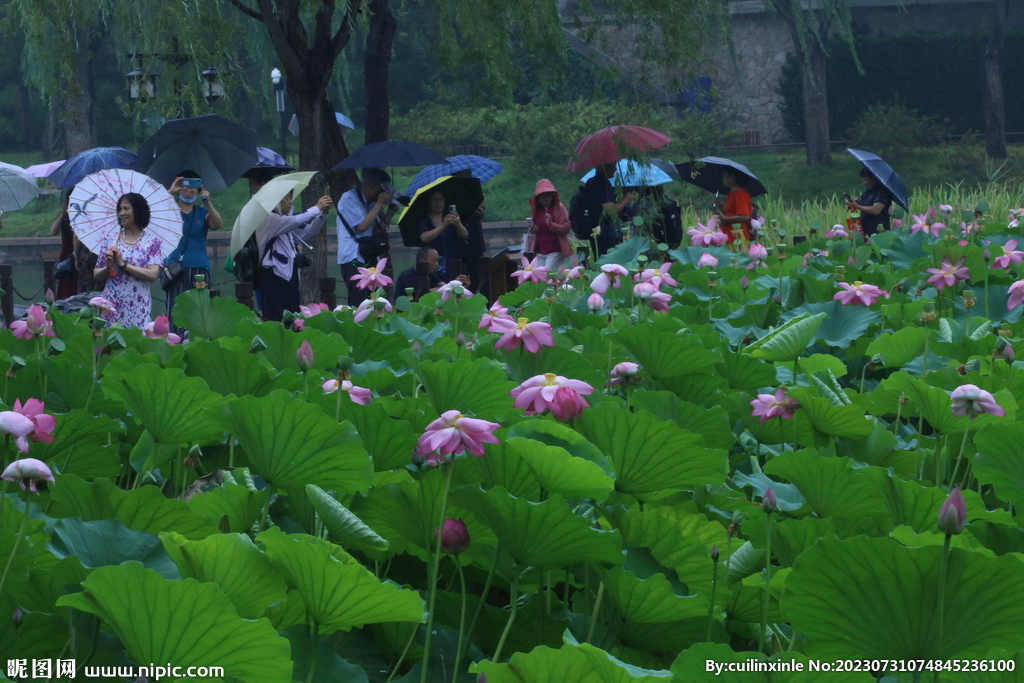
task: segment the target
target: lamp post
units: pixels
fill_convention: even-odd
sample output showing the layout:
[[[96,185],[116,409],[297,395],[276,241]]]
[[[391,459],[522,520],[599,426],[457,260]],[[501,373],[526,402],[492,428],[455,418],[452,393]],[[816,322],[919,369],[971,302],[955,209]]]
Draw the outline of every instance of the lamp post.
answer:
[[[212,105],[218,100],[224,96],[224,89],[222,84],[219,79],[217,70],[213,67],[209,67],[201,73],[204,80],[204,94],[208,103]]]
[[[285,83],[280,70],[276,67],[271,70],[271,79],[274,87],[276,102],[276,109],[279,114],[281,123],[281,149],[282,155],[287,161],[286,130],[287,126],[286,117],[285,88]]]
[[[145,101],[153,97],[155,93],[155,75],[147,72],[140,68],[137,68],[124,76],[128,80],[129,92],[129,96],[132,101]]]

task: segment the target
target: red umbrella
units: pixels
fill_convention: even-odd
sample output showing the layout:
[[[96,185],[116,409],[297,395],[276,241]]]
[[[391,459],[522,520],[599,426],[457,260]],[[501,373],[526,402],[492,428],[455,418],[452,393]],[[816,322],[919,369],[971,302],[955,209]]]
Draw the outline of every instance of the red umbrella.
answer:
[[[624,125],[605,128],[585,138],[577,145],[574,155],[566,169],[567,173],[594,168],[606,163],[614,163],[627,157],[630,152],[648,152],[669,144],[672,140],[665,135],[652,129],[640,126]]]

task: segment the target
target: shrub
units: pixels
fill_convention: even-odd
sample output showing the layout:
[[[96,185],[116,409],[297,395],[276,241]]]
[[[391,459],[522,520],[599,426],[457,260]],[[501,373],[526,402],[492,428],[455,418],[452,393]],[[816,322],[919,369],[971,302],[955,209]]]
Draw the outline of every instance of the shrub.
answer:
[[[920,115],[917,110],[912,110],[898,104],[891,105],[879,104],[868,108],[857,120],[847,133],[854,147],[873,151],[884,157],[900,158],[905,156],[914,149],[933,145],[948,131],[948,121],[939,121],[936,117]]]

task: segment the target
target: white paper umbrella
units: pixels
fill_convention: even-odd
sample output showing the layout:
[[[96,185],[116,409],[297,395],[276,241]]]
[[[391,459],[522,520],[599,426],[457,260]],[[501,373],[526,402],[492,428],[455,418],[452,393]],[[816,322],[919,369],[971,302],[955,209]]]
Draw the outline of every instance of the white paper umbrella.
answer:
[[[148,202],[151,215],[149,224],[145,229],[160,238],[163,258],[169,256],[179,244],[182,234],[182,219],[178,205],[166,189],[152,178],[134,171],[123,169],[107,169],[89,175],[75,186],[69,199],[68,212],[73,231],[90,250],[97,251],[100,242],[108,235],[116,236],[120,228],[117,216],[117,203],[120,197],[131,192],[139,194]]]
[[[241,209],[232,230],[231,247],[231,255],[237,254],[256,230],[267,218],[273,210],[289,192],[300,193],[306,186],[317,172],[296,172],[278,176],[266,183]]]

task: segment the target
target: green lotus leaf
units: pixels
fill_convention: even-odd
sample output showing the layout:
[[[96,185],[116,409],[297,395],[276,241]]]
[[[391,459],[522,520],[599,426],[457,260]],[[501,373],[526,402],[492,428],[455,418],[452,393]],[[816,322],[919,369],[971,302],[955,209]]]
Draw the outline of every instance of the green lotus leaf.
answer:
[[[632,623],[669,623],[707,615],[708,601],[704,596],[698,595],[681,596],[677,594],[668,578],[663,573],[653,573],[643,578],[621,566],[608,569],[599,569],[598,572],[605,587],[606,596],[622,615],[623,619]]]
[[[550,446],[556,446],[564,449],[572,455],[598,464],[606,474],[611,474],[612,470],[607,458],[600,450],[581,435],[568,426],[551,420],[532,419],[520,422],[512,426],[508,431],[508,438],[521,437],[537,441]]]
[[[439,323],[429,329],[415,324],[401,316],[388,316],[386,320],[385,328],[400,332],[409,343],[418,342],[425,348],[430,347],[452,327],[446,323]],[[403,311],[399,304],[404,297],[398,297],[395,303],[399,310]],[[411,307],[411,302],[406,298],[407,312]]]
[[[795,560],[820,538],[835,536],[845,538],[857,534],[860,529],[854,529],[852,524],[844,522],[842,518],[829,517],[825,519],[810,516],[799,519],[787,518],[779,520],[771,519],[772,538],[771,547],[773,558],[783,567],[792,567]],[[765,531],[768,525],[768,518],[745,520],[742,529],[756,548],[764,550]]]
[[[673,424],[658,420],[655,416],[644,411],[633,413],[619,409],[608,401],[584,412],[577,422],[577,428],[584,437],[599,448],[609,459],[614,470],[617,490],[634,495],[707,483],[724,483],[727,467],[725,451],[704,448],[703,439],[700,435],[680,429]]]
[[[582,354],[574,352],[565,346],[544,347],[535,354],[528,353],[522,354],[508,354],[507,361],[513,376],[526,379],[538,375],[550,373],[585,382],[599,390],[605,382],[604,372],[608,369],[604,366],[599,372]],[[600,396],[595,394],[586,398],[591,403]]]
[[[363,566],[355,562],[345,563],[339,560],[326,545],[308,542],[306,538],[286,535],[275,527],[260,533],[256,540],[264,546],[268,559],[287,573],[305,603],[308,617],[317,624],[320,634],[326,634],[374,623],[397,621],[421,623],[426,616],[423,601],[417,592],[403,589],[391,582],[382,582]]]
[[[493,420],[502,417],[512,406],[513,400],[509,393],[515,386],[503,371],[489,359],[481,358],[474,361],[460,360],[455,362],[429,361],[420,364],[419,371],[427,394],[436,411],[440,414],[450,410],[456,410],[483,419]]]
[[[666,390],[687,401],[696,404],[711,407],[720,403],[723,394],[727,390],[726,380],[711,372],[707,373],[696,373],[682,376],[665,378],[653,382],[653,388]]]
[[[927,328],[907,327],[892,333],[885,332],[874,339],[867,347],[867,355],[873,357],[877,355],[881,357],[881,363],[875,363],[884,367],[900,367],[921,356],[924,351],[925,341],[930,333]]]
[[[983,546],[990,549],[998,555],[1003,555],[1009,553],[1017,553],[1024,554],[1024,529],[1013,528],[987,521],[977,521],[972,523],[966,528],[978,541]]]
[[[806,387],[795,387],[788,394],[800,403],[800,409],[816,430],[826,435],[862,439],[866,439],[873,433],[874,423],[865,416],[863,409],[853,405],[834,405],[830,399],[816,396]]]
[[[61,519],[54,524],[49,548],[58,558],[77,557],[82,566],[88,569],[119,564],[133,560],[169,579],[179,579],[180,574],[156,536],[147,532],[129,529],[117,519],[84,522],[78,519]]]
[[[287,641],[279,636],[267,620],[250,621],[240,618],[234,606],[216,585],[189,579],[169,581],[135,561],[116,566],[96,568],[82,583],[84,592],[63,596],[57,602],[58,606],[67,606],[99,616],[122,642],[129,657],[137,662],[169,662],[182,667],[215,665],[223,667],[226,676],[250,683],[285,683],[289,681],[292,668]]]
[[[248,353],[237,344],[233,344],[234,348],[229,348],[215,341],[197,341],[187,345],[185,353],[186,366],[185,371],[187,375],[204,379],[212,391],[225,396],[233,395],[237,397],[245,395],[263,396],[273,387],[273,380],[267,368],[260,363],[256,355]]]
[[[55,416],[54,442],[50,444],[42,443],[32,443],[31,456],[44,461],[51,467],[62,473],[73,473],[83,478],[115,477],[120,473],[121,463],[115,452],[106,446],[108,440],[125,432],[124,425],[115,420],[83,410],[75,410],[69,413]]]
[[[160,536],[163,547],[184,578],[191,578],[204,583],[213,583],[225,594],[243,619],[257,619],[265,613],[267,607],[286,598],[287,588],[282,574],[253,543],[248,536],[241,534],[219,534],[210,536],[200,541],[189,541],[179,534],[165,533]]]
[[[817,375],[827,377],[827,373],[831,372],[833,377],[842,377],[848,374],[847,368],[844,362],[835,356],[823,354],[814,354],[799,359],[797,372],[806,378],[812,378]],[[773,382],[761,385],[761,387],[772,386],[776,384],[794,385],[792,372],[793,368],[789,364],[776,366],[776,376]]]
[[[941,637],[935,627],[940,568],[944,551],[942,547],[905,548],[891,539],[859,537],[847,540],[825,538],[798,557],[781,603],[795,630],[804,634],[808,654],[823,657],[852,657],[860,659],[935,659],[980,656],[995,646],[1017,651],[1024,646],[1024,586],[1019,559],[1009,556],[991,558],[955,547],[950,550],[944,595],[945,615]]]
[[[592,498],[600,501],[605,499],[614,486],[612,479],[596,464],[585,459],[572,456],[567,450],[556,446],[550,446],[522,437],[512,437],[505,442],[505,453],[517,456],[525,463],[543,491],[560,495],[570,499]]]
[[[813,450],[804,450],[799,452],[786,452],[768,462],[763,469],[765,473],[782,478],[796,485],[814,512],[820,517],[853,517],[885,515],[887,511],[881,495],[871,481],[852,468],[852,460],[835,457],[821,457]]]
[[[128,528],[157,535],[162,531],[174,531],[190,539],[198,540],[217,532],[217,527],[208,520],[190,509],[186,503],[166,498],[157,487],[147,486],[129,491],[122,491],[107,479],[98,479],[90,484],[72,474],[56,475],[56,483],[51,490],[52,499],[69,509],[72,514],[86,521],[117,519]]]
[[[656,379],[675,377],[696,373],[711,373],[715,371],[715,364],[723,361],[722,355],[716,350],[710,350],[704,347],[699,338],[693,335],[677,336],[671,332],[658,330],[645,326],[634,326],[619,330],[613,337],[629,350],[646,373]]]
[[[731,429],[729,416],[725,409],[720,406],[709,408],[689,403],[669,392],[638,389],[630,397],[631,404],[637,409],[646,410],[662,420],[674,422],[679,428],[691,431],[703,437],[705,446],[709,448],[729,450],[736,441]],[[749,358],[734,353],[734,357]]]
[[[251,340],[258,336],[267,347],[257,354],[279,370],[297,370],[296,353],[304,341],[308,342],[313,351],[316,369],[334,368],[340,356],[349,356],[352,352],[347,343],[338,335],[328,336],[319,330],[312,328],[296,331],[284,328],[281,324],[274,322],[258,324],[254,322],[247,322],[239,327],[238,336],[245,340]]]
[[[911,416],[921,415],[933,429],[944,434],[962,434],[968,424],[968,417],[955,417],[952,412],[950,394],[943,389],[925,384],[921,379],[902,371],[894,374],[882,382],[882,387],[906,394],[909,403],[904,408],[904,415]]]
[[[388,542],[374,531],[355,515],[334,498],[318,486],[310,484],[306,486],[306,491],[324,526],[337,544],[344,546],[352,546],[359,549],[378,550],[387,550]]]
[[[351,348],[349,354],[356,364],[366,361],[386,361],[396,368],[404,366],[402,354],[410,348],[403,335],[394,333],[385,334],[373,329],[369,324],[359,324],[351,322],[346,322],[341,324],[341,336]]]
[[[69,556],[60,560],[50,568],[31,567],[28,581],[9,581],[7,585],[20,608],[28,612],[38,612],[51,614],[57,612],[56,603],[57,599],[66,593],[63,587],[79,583],[87,577],[91,570],[84,568],[77,557]],[[0,620],[1,629],[6,620]],[[4,642],[2,634],[0,636],[0,643]]]
[[[716,365],[716,369],[727,382],[730,389],[739,390],[754,390],[775,385],[777,383],[776,376],[776,368],[771,364],[744,354],[732,352],[725,352],[723,362]]]
[[[498,431],[498,437],[501,443],[488,447],[486,457],[471,461],[480,469],[479,481],[487,487],[502,486],[512,495],[530,500],[540,500],[542,496],[540,483],[528,463],[520,454],[520,450],[508,444],[508,440]],[[534,441],[538,448],[547,448],[544,444]]]
[[[198,493],[188,501],[188,506],[195,512],[220,526],[223,519],[227,521],[226,531],[232,533],[241,533],[249,531],[256,520],[260,519],[270,494],[268,490],[253,490],[243,485],[226,480],[222,485],[210,491]]]
[[[604,265],[613,264],[628,266],[632,263],[636,262],[637,258],[651,247],[650,241],[644,237],[634,237],[627,240],[610,250],[599,259],[596,265],[599,267]]]
[[[623,560],[620,532],[594,530],[586,519],[573,513],[562,497],[553,495],[543,502],[538,503],[515,497],[499,486],[486,491],[478,487],[463,487],[449,494],[453,502],[469,510],[495,533],[503,550],[509,554],[518,565],[554,567],[584,561],[598,563],[621,564]]]
[[[469,667],[473,673],[480,672],[486,674],[487,683],[550,683],[557,681],[576,683],[666,683],[671,677],[670,671],[645,669],[625,663],[602,650],[586,643],[578,644],[571,642],[558,649],[545,646],[538,647],[527,653],[520,652],[514,653],[508,663],[495,663],[484,660]]]
[[[868,671],[809,671],[809,657],[799,653],[791,652],[776,653],[769,658],[762,653],[747,651],[740,652],[727,645],[706,643],[699,643],[680,653],[671,667],[675,683],[870,683],[875,680]],[[761,671],[729,671],[725,668],[730,665],[749,667],[752,662],[757,664]],[[712,668],[715,664],[723,666],[722,671]],[[796,664],[801,665],[798,672]]]
[[[792,361],[800,357],[812,340],[827,314],[822,312],[815,315],[804,313],[773,329],[752,344],[744,348],[744,353],[749,353],[755,358],[771,361]]]
[[[176,324],[188,329],[191,341],[237,336],[240,325],[244,322],[256,320],[256,315],[252,310],[230,298],[216,297],[211,298],[207,290],[191,289],[177,296],[172,313]]]
[[[103,389],[108,397],[118,399],[126,403],[134,419],[148,430],[155,441],[165,444],[178,444],[205,439],[217,435],[218,431],[206,408],[223,402],[223,397],[211,391],[205,381],[198,377],[188,377],[179,369],[165,369],[149,364],[143,364],[122,378],[104,378]]]
[[[763,570],[755,574],[747,576],[730,586],[731,595],[725,609],[730,618],[742,622],[759,623],[762,615],[762,604],[765,587]],[[767,624],[785,621],[785,617],[780,610],[779,600],[785,580],[780,580],[790,569],[785,568],[773,570],[767,615]]]
[[[302,489],[306,484],[313,483],[330,490],[347,491],[366,490],[372,480],[372,464],[352,427],[346,424],[340,425],[329,417],[281,391],[276,391],[263,398],[242,397],[220,408],[215,418],[223,430],[232,434],[244,448],[251,468],[279,490]]]
[[[356,404],[348,398],[347,392],[340,391],[332,395],[325,395],[319,403],[332,416],[338,411],[342,420],[349,420],[356,429],[363,446],[373,459],[373,468],[378,472],[402,468],[409,464],[419,436],[409,421],[392,417],[384,406],[377,402],[366,405]]]
[[[1000,498],[1009,502],[1019,509],[1024,507],[1024,460],[1020,457],[1024,450],[1024,424],[1020,423],[1010,424],[990,424],[980,429],[974,438],[979,454],[974,460],[973,464],[975,475],[981,483],[992,485]]]
[[[945,534],[937,531],[916,532],[908,526],[898,526],[890,532],[890,537],[905,546],[915,548],[930,546],[942,546],[945,542]],[[977,552],[989,557],[994,557],[995,553],[984,546],[969,534],[956,534],[950,540],[951,547]]]
[[[0,619],[0,657],[9,660],[30,658],[27,664],[31,665],[31,658],[41,658],[51,657],[64,648],[69,639],[68,618],[63,614],[36,613],[25,611],[25,604],[16,603],[11,591],[5,590],[0,596],[0,610],[4,614],[13,614],[15,607],[23,609],[23,620],[20,627],[15,628],[10,618]],[[6,682],[8,680],[0,673],[0,679]],[[51,607],[50,612],[56,611]]]
[[[292,658],[295,663],[292,675],[292,681],[304,681],[313,674],[317,683],[368,683],[367,674],[361,666],[349,662],[339,656],[337,638],[332,635],[321,635],[313,637],[305,623],[288,628],[282,635],[290,641]],[[327,317],[322,314],[314,317]],[[315,663],[315,669],[311,670]]]

